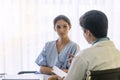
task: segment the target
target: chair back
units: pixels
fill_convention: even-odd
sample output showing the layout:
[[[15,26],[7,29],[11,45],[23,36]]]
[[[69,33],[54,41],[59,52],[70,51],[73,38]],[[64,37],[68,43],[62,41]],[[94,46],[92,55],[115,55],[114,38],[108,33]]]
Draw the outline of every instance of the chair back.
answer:
[[[105,70],[91,71],[91,80],[120,80],[120,68],[116,68],[114,69],[109,69]]]

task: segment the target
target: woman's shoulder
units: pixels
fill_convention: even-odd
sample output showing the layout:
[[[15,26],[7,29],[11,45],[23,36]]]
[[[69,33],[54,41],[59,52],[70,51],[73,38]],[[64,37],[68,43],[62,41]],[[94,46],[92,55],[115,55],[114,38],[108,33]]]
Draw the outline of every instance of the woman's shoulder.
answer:
[[[55,45],[56,43],[55,39],[54,41],[49,41],[45,43],[46,46],[51,45]]]
[[[75,46],[79,46],[76,42],[72,41],[70,41],[70,45]]]

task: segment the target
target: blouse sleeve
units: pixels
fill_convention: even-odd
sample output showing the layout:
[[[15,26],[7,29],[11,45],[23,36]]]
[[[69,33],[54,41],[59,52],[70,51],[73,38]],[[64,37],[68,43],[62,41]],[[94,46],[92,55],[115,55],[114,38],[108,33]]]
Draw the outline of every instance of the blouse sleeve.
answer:
[[[72,53],[71,51],[72,55],[76,56],[75,55],[80,51],[80,48],[78,44],[76,44],[73,46]]]
[[[47,43],[46,43],[42,51],[37,58],[35,62],[36,62],[36,64],[40,66],[45,65],[47,65],[46,58],[46,53],[47,47]]]

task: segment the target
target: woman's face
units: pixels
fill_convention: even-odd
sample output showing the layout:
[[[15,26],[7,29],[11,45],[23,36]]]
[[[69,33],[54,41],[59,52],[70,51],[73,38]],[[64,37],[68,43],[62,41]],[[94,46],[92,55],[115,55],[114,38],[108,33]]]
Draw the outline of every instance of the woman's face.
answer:
[[[58,20],[56,23],[54,28],[57,33],[59,36],[59,37],[63,38],[68,36],[68,33],[71,28],[71,26],[69,26],[67,22],[61,19],[62,20]]]

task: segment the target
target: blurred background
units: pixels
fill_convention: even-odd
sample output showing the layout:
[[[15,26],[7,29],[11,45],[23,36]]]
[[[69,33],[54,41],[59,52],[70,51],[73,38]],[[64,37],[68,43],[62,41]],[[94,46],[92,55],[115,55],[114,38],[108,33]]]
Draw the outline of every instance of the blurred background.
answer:
[[[86,11],[94,9],[103,11],[107,16],[109,20],[109,31],[108,35],[112,41],[113,40],[115,43],[117,48],[120,50],[120,43],[119,38],[120,40],[120,34],[119,29],[120,31],[120,0],[0,0],[0,73],[15,74],[16,74],[20,71],[25,70],[39,70],[39,67],[35,64],[35,60],[41,51],[44,46],[45,42],[57,39],[58,35],[54,32],[53,23],[53,19],[57,16],[61,14],[65,15],[70,18],[72,25],[69,35],[71,39],[80,45],[81,50],[90,46],[85,40],[81,29],[79,25],[79,17]]]

